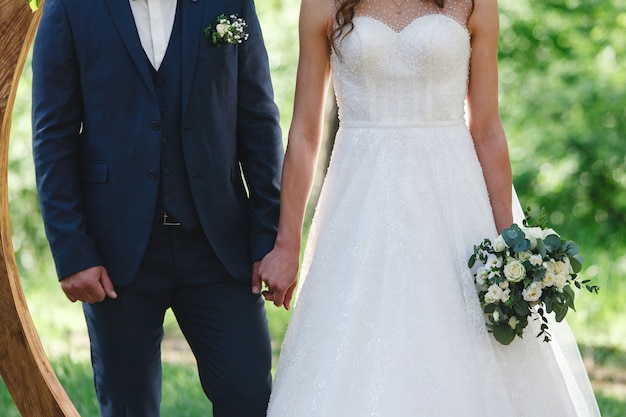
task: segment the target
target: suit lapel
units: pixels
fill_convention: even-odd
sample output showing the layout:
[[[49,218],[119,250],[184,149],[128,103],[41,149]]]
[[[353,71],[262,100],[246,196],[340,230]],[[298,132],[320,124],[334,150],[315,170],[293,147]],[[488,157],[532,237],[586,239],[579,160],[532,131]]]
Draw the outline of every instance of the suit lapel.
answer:
[[[128,0],[105,0],[110,12],[115,25],[129,54],[139,71],[148,88],[155,98],[156,95],[148,66],[147,59],[138,35],[134,19]]]
[[[182,31],[182,35],[183,39],[182,44],[182,107],[182,116],[185,114],[189,98],[193,75],[196,64],[199,47],[198,43],[202,39],[204,26],[208,26],[211,22],[202,22],[204,14],[203,12],[206,1],[198,0],[179,0],[180,4]]]

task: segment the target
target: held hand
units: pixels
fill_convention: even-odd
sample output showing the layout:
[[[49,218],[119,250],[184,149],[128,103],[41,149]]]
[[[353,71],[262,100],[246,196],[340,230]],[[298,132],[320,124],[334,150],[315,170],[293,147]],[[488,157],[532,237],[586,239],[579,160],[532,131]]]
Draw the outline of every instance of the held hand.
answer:
[[[96,266],[78,272],[61,279],[61,287],[67,297],[71,302],[80,301],[87,302],[91,304],[103,301],[107,296],[114,299],[117,298],[117,294],[105,268],[101,266]]]
[[[268,288],[262,293],[266,300],[271,301],[278,307],[283,306],[286,310],[290,310],[290,304],[297,285],[297,279],[299,263],[299,251],[291,251],[277,247],[273,247],[275,248],[263,258],[258,269],[260,278]]]
[[[261,292],[262,282],[261,278],[259,274],[259,269],[261,262],[262,261],[256,261],[253,263],[252,276],[251,283],[252,289],[252,293],[254,294],[258,294]]]

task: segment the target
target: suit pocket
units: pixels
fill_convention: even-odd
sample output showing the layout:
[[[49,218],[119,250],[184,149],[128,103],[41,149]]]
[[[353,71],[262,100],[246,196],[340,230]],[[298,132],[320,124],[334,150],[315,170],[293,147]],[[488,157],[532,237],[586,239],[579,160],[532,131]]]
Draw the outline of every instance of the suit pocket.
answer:
[[[248,191],[246,185],[243,180],[241,169],[239,163],[234,163],[231,168],[231,181],[233,182],[237,195],[247,200],[248,196]]]
[[[198,61],[208,61],[217,60],[219,61],[231,56],[235,53],[236,45],[227,44],[229,45],[219,45],[221,46],[212,45],[203,49],[199,50],[198,55]]]
[[[106,183],[108,179],[108,163],[104,162],[90,162],[82,165],[80,171],[80,179],[81,183]]]

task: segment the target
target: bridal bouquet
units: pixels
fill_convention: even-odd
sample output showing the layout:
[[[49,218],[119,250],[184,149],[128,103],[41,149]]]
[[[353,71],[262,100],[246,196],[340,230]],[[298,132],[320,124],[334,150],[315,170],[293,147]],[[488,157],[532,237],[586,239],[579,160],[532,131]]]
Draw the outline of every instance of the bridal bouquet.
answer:
[[[540,332],[536,337],[544,336],[544,341],[548,343],[551,339],[545,314],[554,312],[556,321],[562,321],[570,309],[575,310],[574,304],[575,294],[572,285],[579,289],[584,286],[589,292],[598,293],[599,287],[588,284],[589,280],[579,281],[577,275],[582,268],[582,258],[578,255],[579,247],[572,241],[562,239],[553,229],[538,226],[530,228],[525,220],[522,228],[515,224],[506,229],[493,241],[486,239],[474,248],[474,252],[468,261],[471,269],[478,261],[482,264],[477,269],[474,276],[481,305],[488,319],[486,325],[497,341],[505,345],[510,344],[516,336],[521,338],[531,316],[535,315],[541,322]]]

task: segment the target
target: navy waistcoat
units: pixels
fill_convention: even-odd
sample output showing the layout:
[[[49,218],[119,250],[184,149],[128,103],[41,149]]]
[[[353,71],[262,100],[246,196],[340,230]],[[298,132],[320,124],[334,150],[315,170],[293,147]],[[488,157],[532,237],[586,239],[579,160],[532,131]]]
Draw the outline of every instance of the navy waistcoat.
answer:
[[[161,132],[161,168],[159,201],[157,205],[157,218],[162,218],[164,209],[187,229],[191,229],[199,225],[199,222],[188,180],[183,152],[182,135],[181,95],[182,63],[182,44],[180,10],[180,6],[178,6],[175,20],[166,53],[158,71],[150,65],[161,114],[160,128]]]

